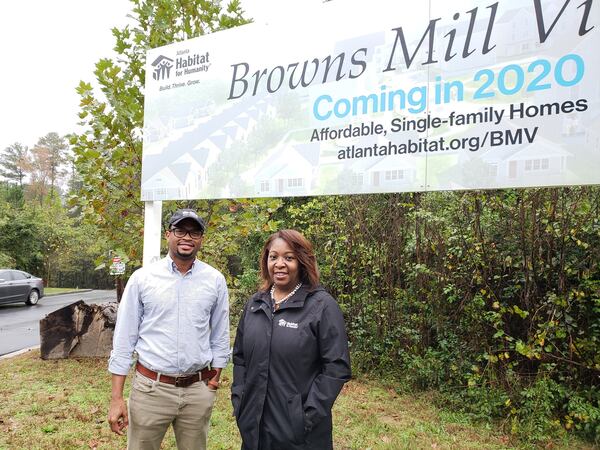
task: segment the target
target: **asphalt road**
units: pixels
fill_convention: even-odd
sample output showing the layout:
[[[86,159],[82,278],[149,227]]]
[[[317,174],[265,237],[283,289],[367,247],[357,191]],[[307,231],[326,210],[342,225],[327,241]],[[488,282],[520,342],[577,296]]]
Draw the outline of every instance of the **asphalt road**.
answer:
[[[38,304],[33,306],[28,306],[23,303],[0,305],[0,356],[9,353],[40,344],[39,329],[39,321],[49,313],[83,299],[87,304],[101,303],[109,301],[116,301],[116,292],[112,290],[91,290],[93,291],[51,296],[41,298]]]

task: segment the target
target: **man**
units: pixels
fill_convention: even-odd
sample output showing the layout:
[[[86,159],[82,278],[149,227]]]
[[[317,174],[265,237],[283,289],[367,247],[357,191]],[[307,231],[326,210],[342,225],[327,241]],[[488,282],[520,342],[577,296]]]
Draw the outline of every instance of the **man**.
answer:
[[[175,212],[170,219],[166,237],[168,244],[168,255],[158,262],[135,271],[128,282],[119,306],[109,366],[112,377],[112,394],[108,418],[112,431],[121,435],[127,427],[128,449],[158,449],[168,428],[172,424],[179,449],[206,449],[207,431],[221,371],[228,361],[229,343],[228,293],[225,280],[221,273],[207,264],[196,259],[205,232],[205,223],[193,210],[183,209]],[[123,396],[123,386],[131,365],[134,351],[137,355],[136,369],[129,398],[129,412]]]

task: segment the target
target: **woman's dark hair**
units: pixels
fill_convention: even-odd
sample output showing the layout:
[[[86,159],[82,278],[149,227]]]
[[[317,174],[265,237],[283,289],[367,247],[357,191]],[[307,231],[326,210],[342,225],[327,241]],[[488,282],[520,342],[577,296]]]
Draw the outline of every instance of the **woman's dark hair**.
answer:
[[[269,276],[267,262],[270,249],[273,241],[279,238],[286,242],[293,250],[299,262],[299,277],[303,284],[308,285],[309,289],[314,289],[318,286],[320,277],[315,255],[312,244],[298,231],[291,229],[287,229],[276,232],[269,236],[263,247],[259,263],[260,267],[261,284],[260,288],[265,291],[271,286],[272,282]]]

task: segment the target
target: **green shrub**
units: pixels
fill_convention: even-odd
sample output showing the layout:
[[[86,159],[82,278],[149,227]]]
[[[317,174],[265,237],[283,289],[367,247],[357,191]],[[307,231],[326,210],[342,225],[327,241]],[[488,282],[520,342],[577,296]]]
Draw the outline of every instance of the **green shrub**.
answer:
[[[360,371],[393,376],[404,389],[438,389],[449,404],[483,420],[501,419],[513,433],[525,436],[532,442],[549,435],[573,432],[592,440],[598,440],[598,402],[596,390],[600,358],[600,187],[591,187],[362,195],[286,200],[281,225],[300,229],[314,243],[324,284],[339,301],[345,316],[351,344],[353,366]]]

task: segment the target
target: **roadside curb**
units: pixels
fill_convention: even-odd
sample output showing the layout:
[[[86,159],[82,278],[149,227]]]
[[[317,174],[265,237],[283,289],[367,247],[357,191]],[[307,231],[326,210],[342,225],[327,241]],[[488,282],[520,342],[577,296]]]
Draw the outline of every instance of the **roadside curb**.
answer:
[[[79,293],[89,292],[93,290],[94,289],[78,289],[80,290],[69,291],[57,293],[49,294],[44,294],[44,297],[48,297],[60,295],[74,294]]]
[[[33,350],[41,348],[40,347],[40,345],[36,345],[28,348],[23,349],[10,353],[3,355],[0,356],[0,360],[9,359],[11,358]]]

